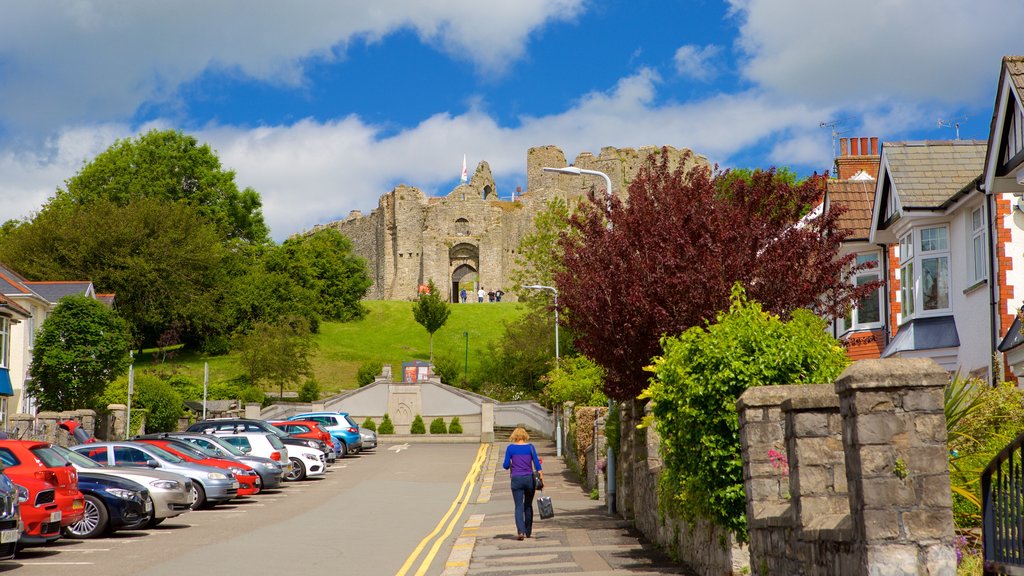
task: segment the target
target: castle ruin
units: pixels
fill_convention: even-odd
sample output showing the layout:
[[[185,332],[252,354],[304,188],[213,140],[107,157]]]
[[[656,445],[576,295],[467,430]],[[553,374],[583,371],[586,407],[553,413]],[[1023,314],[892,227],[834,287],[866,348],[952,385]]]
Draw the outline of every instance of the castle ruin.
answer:
[[[432,279],[449,301],[457,302],[461,288],[474,295],[480,287],[489,290],[510,290],[518,247],[522,238],[532,232],[534,216],[546,209],[550,199],[561,198],[569,202],[583,196],[593,187],[600,193],[604,183],[598,177],[566,175],[542,171],[543,167],[567,167],[564,153],[554,145],[530,148],[527,155],[527,190],[512,201],[499,199],[489,164],[481,160],[468,183],[460,184],[444,197],[429,197],[416,187],[400,185],[380,198],[378,207],[366,216],[354,210],[347,218],[314,228],[330,227],[337,229],[351,239],[355,253],[366,259],[373,283],[366,297],[371,299],[402,300],[415,298],[420,285]],[[661,148],[651,146],[638,149],[606,147],[596,157],[589,152],[578,155],[572,165],[580,168],[604,172],[610,177],[614,194],[624,201],[630,183],[649,156],[660,153]],[[689,150],[666,147],[672,164],[676,166]],[[704,157],[692,154],[688,162],[690,166],[708,163]]]

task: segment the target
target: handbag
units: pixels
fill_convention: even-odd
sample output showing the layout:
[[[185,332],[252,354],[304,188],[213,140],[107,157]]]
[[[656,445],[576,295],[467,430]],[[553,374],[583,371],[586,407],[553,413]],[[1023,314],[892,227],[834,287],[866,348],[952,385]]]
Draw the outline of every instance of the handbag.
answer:
[[[542,496],[537,499],[537,501],[540,519],[551,519],[554,515],[554,510],[552,501],[549,496]]]
[[[544,484],[542,476],[540,472],[536,471],[533,474],[534,486],[535,490],[543,490]]]

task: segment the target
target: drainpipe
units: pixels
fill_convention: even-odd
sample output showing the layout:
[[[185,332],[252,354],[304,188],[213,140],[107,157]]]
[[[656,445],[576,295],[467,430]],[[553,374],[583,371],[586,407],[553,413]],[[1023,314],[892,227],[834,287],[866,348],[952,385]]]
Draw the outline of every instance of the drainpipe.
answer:
[[[891,315],[891,306],[889,298],[889,292],[891,286],[889,276],[890,272],[889,257],[889,250],[887,244],[877,244],[881,249],[882,258],[880,264],[882,267],[883,288],[884,292],[883,303],[883,312],[884,316],[883,329],[883,351],[890,341],[891,325],[892,318]]]
[[[989,248],[988,277],[990,301],[990,359],[994,358],[997,351],[997,336],[996,332],[998,307],[996,291],[997,275],[995,271],[995,253],[996,249],[995,242],[995,200],[993,195],[986,193],[986,208],[988,212],[988,242]],[[994,365],[990,379],[990,384],[994,385],[997,381],[998,376]],[[984,191],[983,186],[978,186],[979,190]]]
[[[613,448],[607,438],[606,433],[607,455],[606,465],[607,483],[607,488],[606,492],[608,509],[607,510],[610,515],[616,513],[616,484],[615,457]],[[613,410],[617,408],[614,400],[609,399],[609,412],[606,418],[606,426]]]

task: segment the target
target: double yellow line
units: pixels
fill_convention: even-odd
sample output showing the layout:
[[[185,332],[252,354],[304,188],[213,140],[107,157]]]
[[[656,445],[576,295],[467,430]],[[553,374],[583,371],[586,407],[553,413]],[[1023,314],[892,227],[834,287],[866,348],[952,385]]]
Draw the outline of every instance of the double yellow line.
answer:
[[[414,576],[422,576],[426,573],[443,543],[451,534],[469,502],[478,476],[489,451],[491,444],[481,444],[474,462],[462,485],[458,494],[445,515],[441,519],[432,532],[425,537],[414,550],[396,574],[396,576],[406,576],[418,557],[426,546],[434,539],[434,544],[423,559]],[[457,513],[453,515],[457,508]]]

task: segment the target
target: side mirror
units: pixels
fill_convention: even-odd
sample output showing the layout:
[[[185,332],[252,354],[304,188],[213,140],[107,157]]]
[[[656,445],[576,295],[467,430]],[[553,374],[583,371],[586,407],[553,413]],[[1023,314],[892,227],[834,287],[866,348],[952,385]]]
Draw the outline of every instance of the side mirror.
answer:
[[[151,459],[146,461],[145,465],[148,467],[153,468],[159,468],[159,463],[155,460]]]
[[[252,452],[252,448],[248,446],[244,446],[246,447],[241,447],[240,449],[244,454],[248,454]]]

